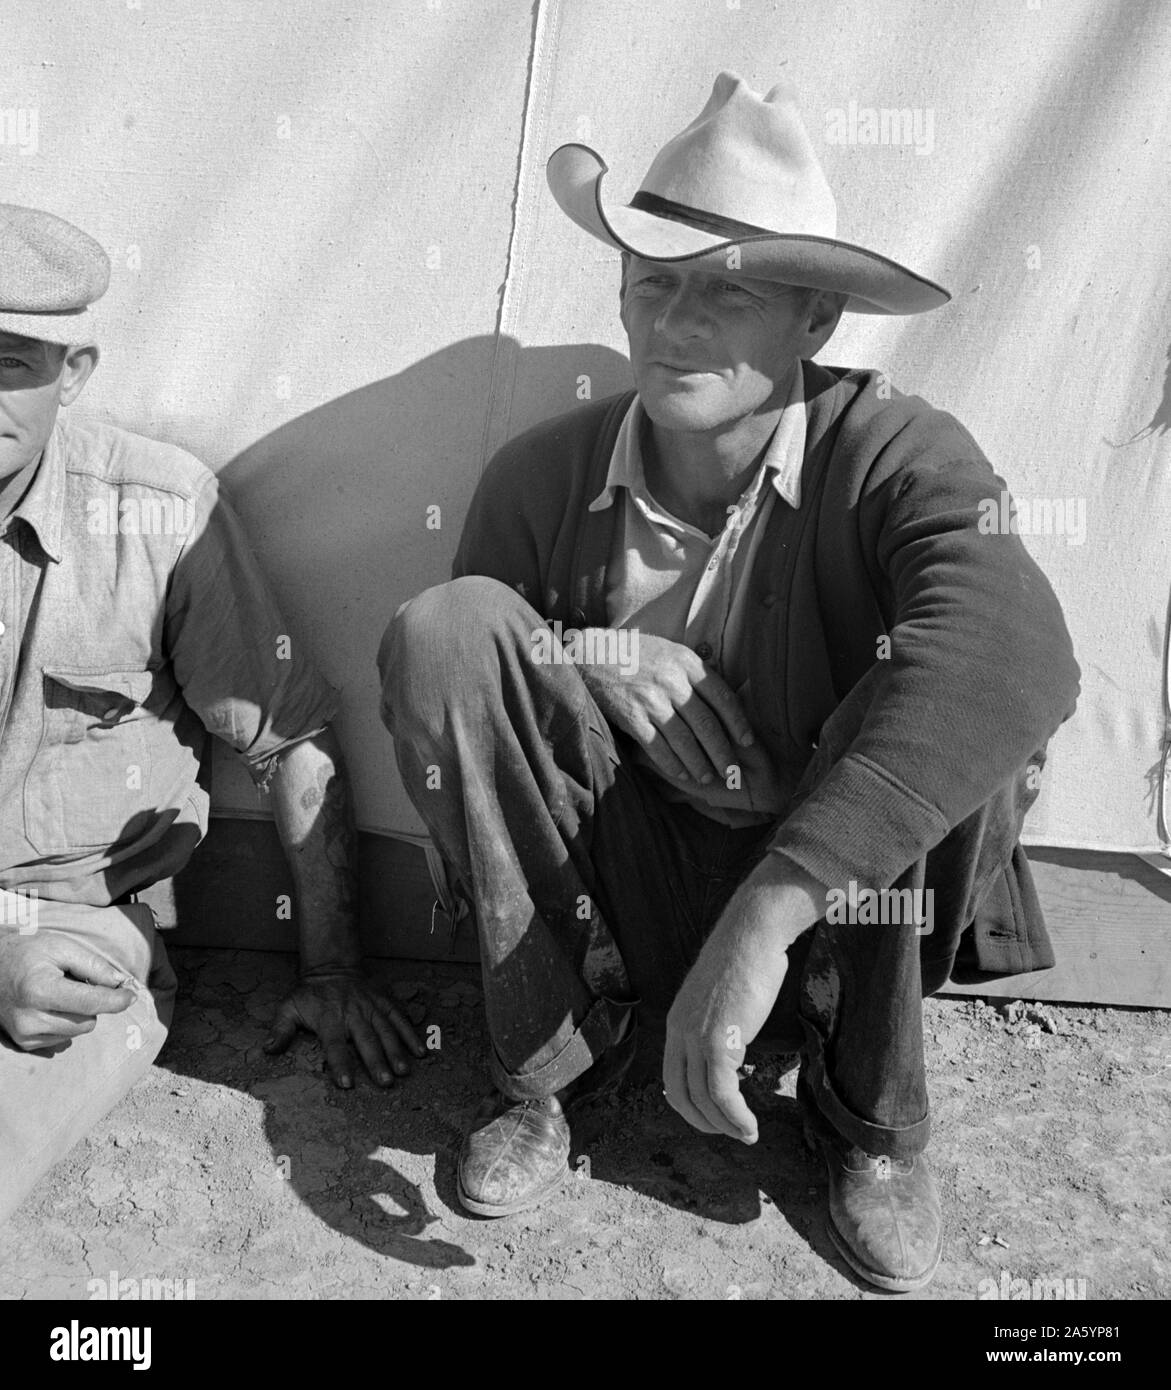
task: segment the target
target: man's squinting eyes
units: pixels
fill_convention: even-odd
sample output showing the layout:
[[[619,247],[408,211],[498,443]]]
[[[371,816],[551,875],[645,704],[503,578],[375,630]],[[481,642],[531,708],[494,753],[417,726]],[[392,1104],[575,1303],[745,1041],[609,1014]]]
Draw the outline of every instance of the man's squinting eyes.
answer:
[[[719,297],[726,301],[765,302],[784,297],[787,287],[766,282],[751,286],[739,282],[719,280],[699,287],[699,293]],[[659,274],[648,274],[631,278],[630,287],[637,292],[651,294],[675,290],[679,282],[671,276]]]
[[[0,349],[0,372],[9,380],[18,379],[26,381],[32,376],[39,382],[47,382],[57,375],[66,355],[65,350],[47,346],[35,345]]]

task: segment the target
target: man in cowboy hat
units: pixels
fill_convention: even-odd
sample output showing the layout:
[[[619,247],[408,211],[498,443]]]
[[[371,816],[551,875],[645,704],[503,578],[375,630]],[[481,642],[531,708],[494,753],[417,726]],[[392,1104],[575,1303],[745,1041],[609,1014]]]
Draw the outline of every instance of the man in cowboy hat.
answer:
[[[0,204],[0,1224],[36,1182],[119,1099],[158,1054],[171,1018],[176,983],[149,906],[136,900],[139,889],[181,870],[207,829],[208,797],[197,779],[207,730],[234,746],[257,783],[271,787],[277,826],[292,869],[302,947],[303,977],[278,1011],[268,1049],[284,1048],[301,1025],[319,1034],[337,1084],[351,1086],[350,1040],[381,1085],[406,1071],[405,1052],[420,1045],[392,1002],[362,978],[355,926],[354,833],[346,775],[331,725],[336,697],[289,634],[237,520],[207,469],[183,451],[112,426],[69,423],[57,413],[78,398],[99,358],[89,306],[105,292],[111,267],[101,247],[77,227],[42,211]]]
[[[1049,738],[1074,709],[1079,675],[1057,599],[1016,535],[985,535],[979,503],[1004,487],[969,435],[952,417],[888,388],[880,374],[814,364],[843,312],[912,314],[944,305],[948,293],[881,254],[837,239],[834,202],[787,85],[762,97],[723,73],[699,117],[662,149],[628,207],[606,201],[601,158],[578,144],[554,152],[547,173],[557,203],[581,228],[622,252],[621,308],[637,389],[538,426],[506,446],[490,464],[472,502],[449,583],[424,592],[396,613],[383,643],[384,712],[408,793],[476,903],[495,1087],[460,1152],[459,1194],[469,1210],[494,1216],[531,1206],[562,1180],[571,1143],[567,1111],[619,1079],[634,1047],[634,1009],[667,1014],[662,1076],[668,1102],[699,1131],[755,1142],[758,1125],[739,1092],[737,1071],[753,1038],[768,1032],[804,1054],[797,1090],[808,1135],[828,1163],[830,1236],[855,1272],[882,1289],[911,1290],[929,1281],[942,1251],[940,1201],[923,1153],[929,1135],[920,999],[945,983],[961,944],[985,970],[1012,973],[1053,964],[1019,835]]]

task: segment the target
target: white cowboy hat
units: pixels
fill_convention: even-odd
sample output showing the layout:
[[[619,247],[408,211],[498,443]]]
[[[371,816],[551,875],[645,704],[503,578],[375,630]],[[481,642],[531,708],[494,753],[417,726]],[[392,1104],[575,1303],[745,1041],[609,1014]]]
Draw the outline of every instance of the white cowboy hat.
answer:
[[[776,85],[762,98],[733,73],[719,74],[701,114],[660,150],[629,206],[606,206],[601,185],[608,166],[594,150],[577,143],[562,145],[549,158],[546,174],[554,198],[571,219],[597,239],[646,260],[693,263],[696,268],[734,270],[745,275],[849,294],[846,311],[876,314],[914,314],[942,306],[951,295],[939,285],[874,251],[837,239],[836,204],[799,113],[794,90],[789,82]]]

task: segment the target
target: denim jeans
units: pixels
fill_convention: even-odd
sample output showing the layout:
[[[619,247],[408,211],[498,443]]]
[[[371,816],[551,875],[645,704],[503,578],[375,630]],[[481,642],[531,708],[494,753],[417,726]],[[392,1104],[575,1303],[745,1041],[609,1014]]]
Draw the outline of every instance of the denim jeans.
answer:
[[[393,735],[403,783],[434,841],[475,901],[494,1082],[511,1099],[541,1098],[569,1084],[601,1055],[631,1007],[666,1011],[734,889],[766,853],[776,825],[733,830],[659,795],[651,775],[633,766],[630,744],[609,726],[574,666],[533,662],[533,635],[544,621],[515,591],[489,578],[465,577],[426,591],[398,610],[379,650],[384,720]],[[926,1146],[928,1130],[921,999],[945,982],[962,933],[988,884],[1014,855],[1026,796],[1023,775],[952,833],[890,887],[936,890],[933,931],[921,936],[914,925],[819,922],[791,945],[785,981],[765,1031],[803,1053],[800,1094],[838,1135],[869,1152],[908,1158]],[[877,676],[865,676],[827,720],[792,803],[807,795],[849,745],[862,722]]]

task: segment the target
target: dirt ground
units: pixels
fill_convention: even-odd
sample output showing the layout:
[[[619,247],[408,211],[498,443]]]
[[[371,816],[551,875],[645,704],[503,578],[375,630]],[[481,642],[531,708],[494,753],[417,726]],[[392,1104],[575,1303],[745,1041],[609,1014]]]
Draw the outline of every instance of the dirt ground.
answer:
[[[800,1139],[791,1057],[750,1057],[747,1095],[763,1121],[754,1149],[694,1133],[665,1105],[650,1045],[622,1093],[592,1108],[575,1134],[574,1170],[560,1193],[537,1211],[494,1222],[465,1215],[457,1204],[452,1173],[462,1125],[486,1089],[481,996],[474,967],[398,964],[394,987],[416,1021],[439,1024],[441,1048],[389,1094],[363,1080],[347,1094],[327,1082],[317,1044],[304,1037],[286,1056],[268,1059],[259,1048],[275,1002],[293,975],[292,956],[175,949],[182,990],[172,1036],[148,1078],[34,1192],[0,1235],[0,1298],[85,1298],[90,1278],[172,1279],[194,1299],[408,1298],[841,1299],[887,1296],[863,1287],[837,1258],[823,1230],[824,1172]],[[912,1299],[973,1299],[1003,1279],[1084,1279],[1090,1299],[1171,1298],[1171,1045],[1165,1012],[933,999],[926,1004],[926,1039],[935,1133],[930,1152],[943,1194],[947,1221],[943,1262],[932,1286]]]

